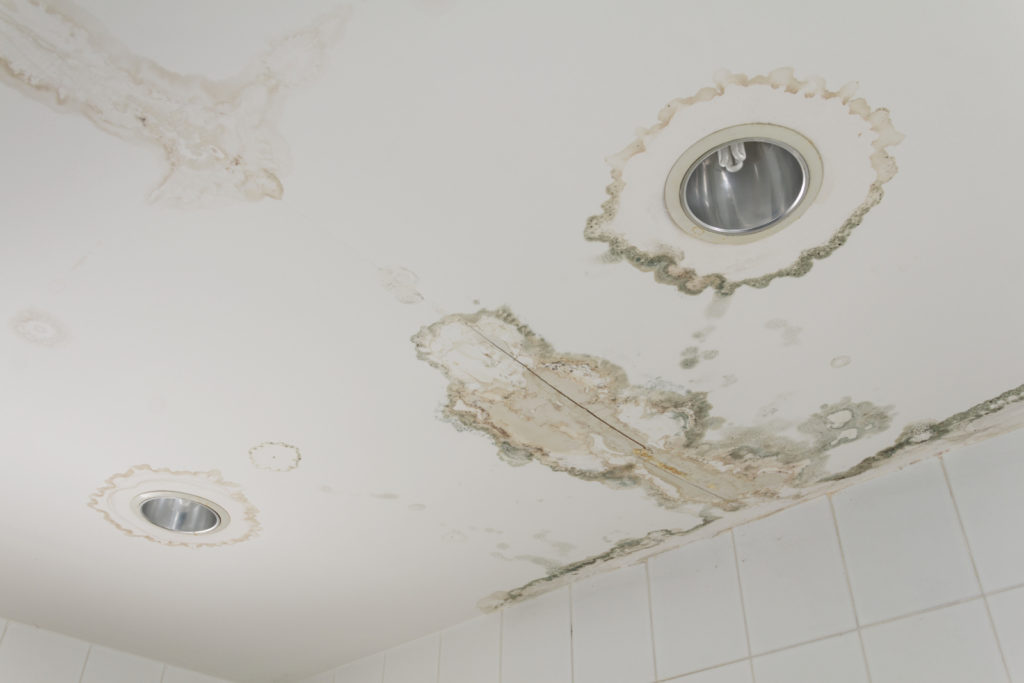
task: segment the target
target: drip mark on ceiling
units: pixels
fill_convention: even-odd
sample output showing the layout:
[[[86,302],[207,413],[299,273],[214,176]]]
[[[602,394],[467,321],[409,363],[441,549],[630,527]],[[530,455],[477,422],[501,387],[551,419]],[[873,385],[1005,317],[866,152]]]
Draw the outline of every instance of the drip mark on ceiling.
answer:
[[[281,472],[293,470],[297,468],[302,458],[300,449],[294,445],[283,442],[271,441],[265,441],[249,449],[248,453],[251,461],[258,469]]]
[[[10,327],[15,334],[27,342],[44,347],[54,347],[65,343],[70,336],[65,326],[53,317],[40,311],[28,309],[19,312],[10,319]]]

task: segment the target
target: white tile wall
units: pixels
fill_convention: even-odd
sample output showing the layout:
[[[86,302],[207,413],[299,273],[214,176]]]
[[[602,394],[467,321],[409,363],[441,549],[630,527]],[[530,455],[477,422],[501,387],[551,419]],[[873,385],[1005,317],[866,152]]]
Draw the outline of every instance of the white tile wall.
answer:
[[[665,678],[699,670],[746,657],[748,649],[732,538],[728,533],[704,542],[694,543],[655,557],[649,561],[649,569],[655,649],[658,675]]]
[[[438,661],[440,639],[438,634],[434,634],[397,647],[386,652],[385,657],[383,683],[432,683],[438,680]]]
[[[649,683],[655,680],[646,567],[641,564],[593,577],[571,585],[572,602],[574,683]]]
[[[89,647],[86,642],[12,621],[7,627],[0,645],[0,683],[77,683],[82,673]]]
[[[752,676],[749,661],[742,661],[728,665],[695,673],[671,680],[680,683],[752,683]]]
[[[572,683],[571,622],[569,588],[565,587],[512,606],[504,610],[502,616],[502,628],[501,683]]]
[[[169,666],[162,663],[104,647],[17,622],[6,622],[0,618],[0,683],[229,683],[224,680]]]
[[[164,665],[159,662],[115,650],[93,645],[90,649],[81,679],[81,683],[160,683],[164,672]]]
[[[1011,678],[1015,683],[1024,682],[1024,587],[989,596],[988,600],[997,633],[1008,667]]]
[[[735,529],[736,548],[752,652],[756,654],[855,628],[855,621],[833,519],[827,499],[821,498]]]
[[[466,622],[442,633],[440,654],[439,683],[499,683],[500,658],[499,654],[501,618],[500,612]]]
[[[329,678],[323,683],[379,683],[383,680],[384,660],[384,654],[378,654],[373,656],[358,660],[342,667],[335,672],[333,679]],[[314,680],[309,683],[320,683]]]
[[[854,631],[754,658],[754,671],[758,683],[865,683],[869,682],[858,633]]]
[[[989,592],[1024,582],[1024,543],[1007,542],[1006,529],[1024,529],[1024,498],[1021,494],[1021,487],[1024,480],[1024,439],[1014,439],[1012,434],[1007,437],[990,440],[955,451],[944,458],[961,517],[965,526],[983,587]]]
[[[1008,679],[983,601],[976,599],[965,603],[865,628],[863,634],[869,669],[874,683],[963,683],[968,682],[1005,683]]]
[[[940,461],[932,459],[887,476],[852,487],[834,496],[835,509],[859,617],[862,625],[976,595],[980,590]]]

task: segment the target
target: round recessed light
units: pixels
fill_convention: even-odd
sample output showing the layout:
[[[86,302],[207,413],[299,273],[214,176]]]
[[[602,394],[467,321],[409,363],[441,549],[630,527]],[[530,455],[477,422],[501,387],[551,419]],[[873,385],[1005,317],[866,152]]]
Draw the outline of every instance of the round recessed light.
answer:
[[[668,177],[665,188],[665,203],[674,222],[689,233],[710,241],[742,243],[775,232],[796,219],[814,198],[821,185],[822,165],[820,157],[811,142],[794,130],[771,124],[744,124],[719,131],[694,144],[677,160]]]
[[[157,491],[140,495],[136,501],[138,513],[151,524],[170,531],[187,534],[209,533],[221,526],[224,517],[218,510],[219,506],[209,501],[189,494],[178,492]]]

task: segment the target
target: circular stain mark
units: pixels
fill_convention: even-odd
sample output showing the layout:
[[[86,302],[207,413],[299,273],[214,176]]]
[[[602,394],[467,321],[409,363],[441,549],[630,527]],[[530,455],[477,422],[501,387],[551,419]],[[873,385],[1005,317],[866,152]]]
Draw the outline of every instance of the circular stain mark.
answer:
[[[10,321],[11,328],[20,338],[37,345],[47,347],[54,347],[66,341],[69,337],[67,330],[60,322],[48,314],[34,310],[23,310],[16,314]]]
[[[845,367],[850,364],[852,359],[848,356],[842,355],[833,358],[830,363],[831,367],[836,369]]]
[[[249,449],[249,458],[258,469],[281,472],[296,469],[301,459],[301,452],[296,446],[282,442],[267,441],[259,444]]]

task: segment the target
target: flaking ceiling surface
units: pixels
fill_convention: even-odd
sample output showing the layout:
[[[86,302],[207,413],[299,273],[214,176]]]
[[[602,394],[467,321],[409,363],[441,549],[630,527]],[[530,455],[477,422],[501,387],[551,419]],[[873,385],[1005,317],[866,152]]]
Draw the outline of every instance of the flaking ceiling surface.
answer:
[[[951,6],[885,3],[469,3],[456,0],[374,3],[33,3],[4,0],[0,4],[2,239],[0,286],[4,468],[0,481],[0,615],[241,681],[272,681],[308,674],[438,629],[585,574],[624,563],[900,464],[1021,425],[1020,206],[1021,6],[1013,2]],[[765,117],[803,128],[822,150],[826,181],[814,206],[790,228],[747,247],[713,246],[664,230],[660,164],[713,127]],[[126,522],[115,496],[147,481],[199,486],[232,507],[232,533],[210,547],[189,547]]]

